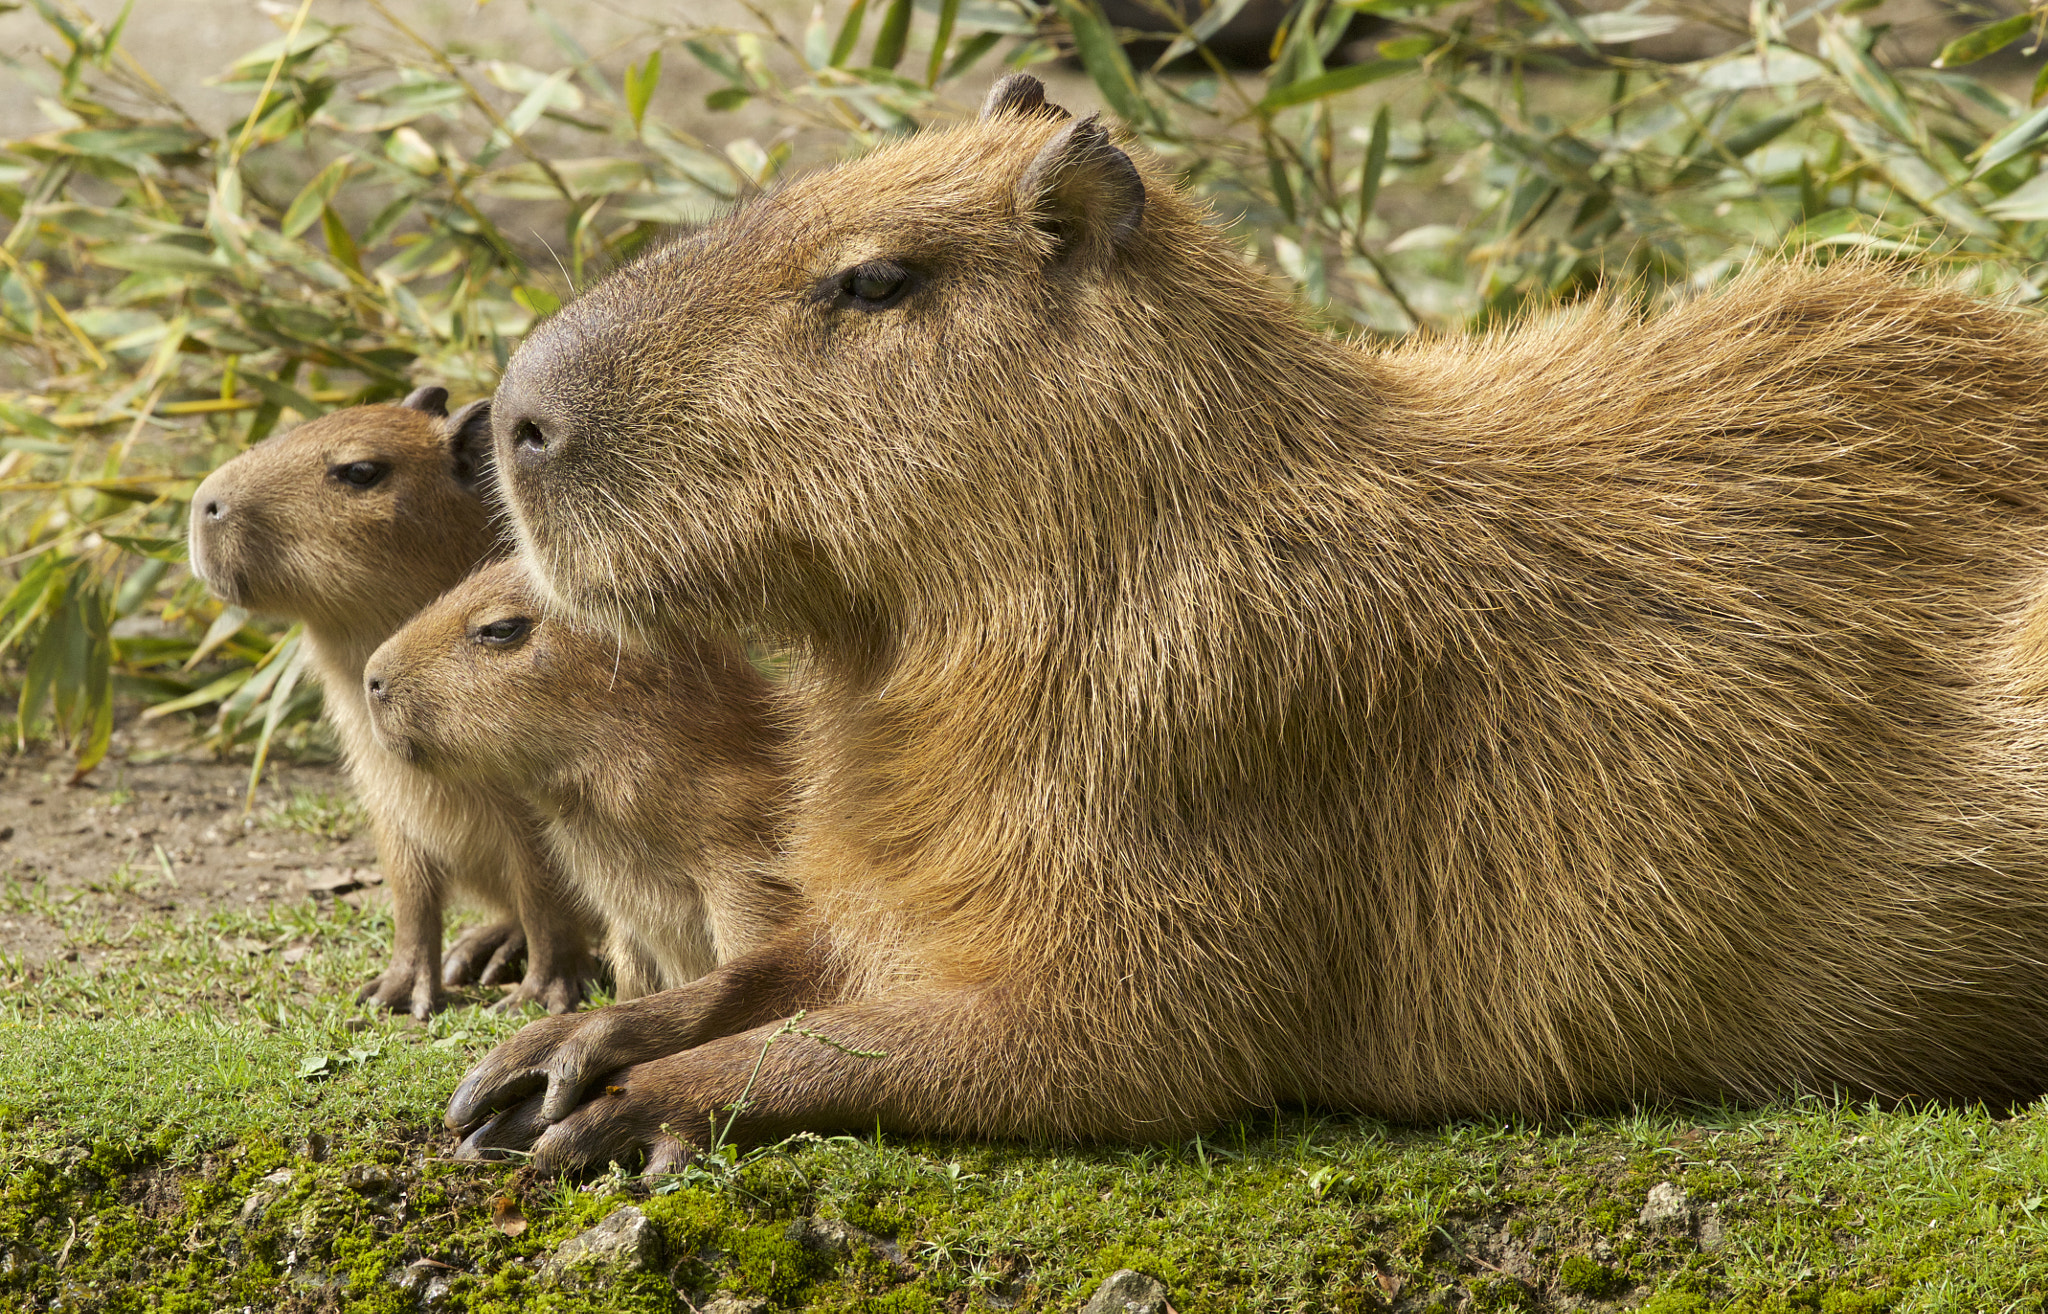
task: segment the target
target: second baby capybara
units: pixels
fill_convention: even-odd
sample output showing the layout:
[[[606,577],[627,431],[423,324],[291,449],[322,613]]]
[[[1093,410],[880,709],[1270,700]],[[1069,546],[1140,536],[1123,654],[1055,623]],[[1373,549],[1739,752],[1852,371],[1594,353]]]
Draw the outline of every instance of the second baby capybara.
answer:
[[[679,985],[769,941],[794,913],[794,890],[775,876],[784,736],[773,714],[770,686],[735,643],[705,638],[658,653],[635,650],[547,613],[520,564],[502,561],[483,568],[426,607],[371,655],[363,673],[367,703],[378,744],[438,779],[516,794],[543,820],[545,843],[568,884],[601,920],[620,1000]]]
[[[1485,335],[1366,348],[1314,332],[1157,166],[1010,78],[975,124],[922,133],[787,185],[617,271],[535,329],[507,368],[493,413],[503,486],[524,556],[559,605],[659,641],[710,626],[780,635],[795,643],[798,779],[785,869],[813,910],[778,941],[679,990],[522,1030],[478,1063],[448,1111],[472,1152],[531,1145],[542,1168],[676,1163],[746,1089],[734,1136],[833,1126],[1022,1138],[1167,1138],[1280,1101],[1417,1119],[1825,1090],[2003,1102],[2048,1089],[2048,738],[2039,679],[2048,560],[2048,336],[2038,319],[1864,263],[1767,265],[1651,317],[1610,296]],[[796,1007],[818,1039],[771,1035]]]
[[[372,651],[422,605],[503,550],[484,496],[491,465],[487,401],[447,414],[445,389],[429,385],[397,405],[363,405],[320,417],[249,448],[203,480],[192,501],[190,555],[195,571],[224,601],[302,622],[309,657],[376,840],[397,923],[393,958],[387,970],[363,988],[363,997],[423,1019],[441,1005],[445,985],[509,981],[519,950],[526,951],[526,973],[503,1002],[507,1006],[533,1000],[561,1012],[579,1002],[589,965],[586,916],[566,895],[537,842],[537,825],[515,797],[482,787],[440,783],[375,745],[361,685],[362,666]],[[459,939],[442,963],[443,904],[450,895],[470,897],[497,917]]]

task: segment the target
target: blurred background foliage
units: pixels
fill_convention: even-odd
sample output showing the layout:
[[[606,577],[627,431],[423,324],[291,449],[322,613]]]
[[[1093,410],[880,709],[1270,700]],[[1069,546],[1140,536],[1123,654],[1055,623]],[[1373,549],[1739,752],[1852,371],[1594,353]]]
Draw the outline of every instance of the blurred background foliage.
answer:
[[[300,678],[296,633],[209,600],[182,565],[186,504],[200,475],[283,424],[438,381],[462,397],[487,392],[520,334],[582,284],[673,225],[701,222],[797,168],[970,112],[993,77],[1015,67],[1043,72],[1071,108],[1105,108],[1210,201],[1219,219],[1332,329],[1376,337],[1471,328],[1622,280],[1652,299],[1725,278],[1746,261],[1792,249],[1910,254],[1986,293],[2037,301],[2048,247],[2048,65],[2032,74],[2048,11],[1947,10],[1938,59],[1901,42],[1884,0],[1751,0],[1743,10],[1644,0],[1596,13],[1561,0],[1116,0],[830,0],[813,8],[736,0],[727,23],[649,17],[630,40],[594,52],[538,5],[518,63],[439,46],[379,0],[371,24],[327,23],[311,1],[273,7],[276,35],[218,72],[238,108],[225,129],[209,130],[165,91],[114,21],[34,0],[51,51],[33,77],[46,130],[0,144],[0,682],[18,740],[55,736],[85,773],[106,754],[117,716],[183,717],[218,750],[307,744],[319,694]]]

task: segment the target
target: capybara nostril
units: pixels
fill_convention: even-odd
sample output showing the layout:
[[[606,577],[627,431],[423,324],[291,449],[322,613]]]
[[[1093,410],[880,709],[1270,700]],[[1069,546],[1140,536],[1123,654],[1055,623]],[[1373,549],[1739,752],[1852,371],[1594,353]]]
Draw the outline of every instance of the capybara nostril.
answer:
[[[372,674],[366,678],[366,690],[370,698],[380,701],[386,700],[388,696],[386,681],[380,676]]]
[[[202,509],[203,514],[208,521],[219,521],[225,517],[227,510],[226,504],[220,497],[207,500]]]
[[[522,463],[532,463],[558,454],[562,444],[558,435],[552,438],[535,419],[528,417],[519,419],[512,428],[512,446],[515,459]]]

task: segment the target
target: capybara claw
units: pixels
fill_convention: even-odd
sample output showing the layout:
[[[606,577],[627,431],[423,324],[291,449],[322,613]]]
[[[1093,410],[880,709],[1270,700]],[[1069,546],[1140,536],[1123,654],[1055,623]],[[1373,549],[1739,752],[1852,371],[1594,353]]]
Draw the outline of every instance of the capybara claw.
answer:
[[[530,1149],[547,1128],[547,1124],[540,1116],[541,1100],[535,1097],[491,1117],[464,1138],[454,1154],[457,1159],[478,1160],[500,1159]]]
[[[444,959],[443,984],[449,986],[474,984],[493,985],[515,980],[512,965],[526,950],[526,938],[522,925],[517,920],[507,920],[465,931],[450,948]]]

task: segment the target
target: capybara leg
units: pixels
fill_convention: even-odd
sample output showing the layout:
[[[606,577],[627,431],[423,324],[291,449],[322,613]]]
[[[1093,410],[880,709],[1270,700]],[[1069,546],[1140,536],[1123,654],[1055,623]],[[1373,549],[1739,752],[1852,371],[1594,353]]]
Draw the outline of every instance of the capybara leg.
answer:
[[[533,1134],[534,1163],[542,1172],[584,1173],[613,1164],[655,1172],[672,1170],[718,1138],[747,1143],[776,1139],[796,1131],[867,1128],[1009,1137],[1175,1134],[1183,1129],[1178,1120],[1153,1127],[1130,1127],[1113,1112],[1115,1093],[1091,1090],[1057,1069],[1058,1046],[1019,1043],[985,994],[966,992],[882,1001],[857,1001],[707,1042],[694,1049],[611,1072],[588,1100],[567,1116],[552,1121],[527,1108],[511,1110],[470,1140],[498,1142]],[[1008,1059],[1019,1051],[1037,1051],[1036,1059],[1012,1069]],[[1073,1099],[1062,1091],[1087,1091]]]
[[[654,993],[660,986],[660,973],[651,955],[637,936],[622,926],[613,925],[607,933],[604,952],[613,974],[615,1001],[625,1002]]]
[[[442,911],[439,874],[422,855],[406,846],[380,843],[393,902],[395,929],[393,955],[388,969],[361,989],[357,998],[424,1020],[444,1004],[441,980]]]
[[[581,1014],[536,1020],[491,1051],[467,1075],[451,1099],[446,1122],[452,1130],[468,1131],[498,1112],[536,1100],[530,1116],[540,1120],[533,1131],[573,1110],[596,1079],[618,1068],[658,1058],[825,1003],[838,987],[814,935],[801,931],[735,959],[683,987]],[[497,1148],[497,1142],[487,1136],[469,1151]],[[527,1135],[504,1148],[524,1148],[533,1138]]]
[[[448,950],[442,977],[443,984],[452,987],[472,984],[497,985],[518,979],[516,968],[526,951],[526,935],[518,919],[506,919],[465,931]]]
[[[548,875],[545,865],[537,859],[514,884],[520,921],[524,928],[527,951],[527,969],[523,980],[495,1007],[508,1011],[533,1001],[554,1015],[572,1012],[580,1005],[595,970],[582,910],[571,902]]]

